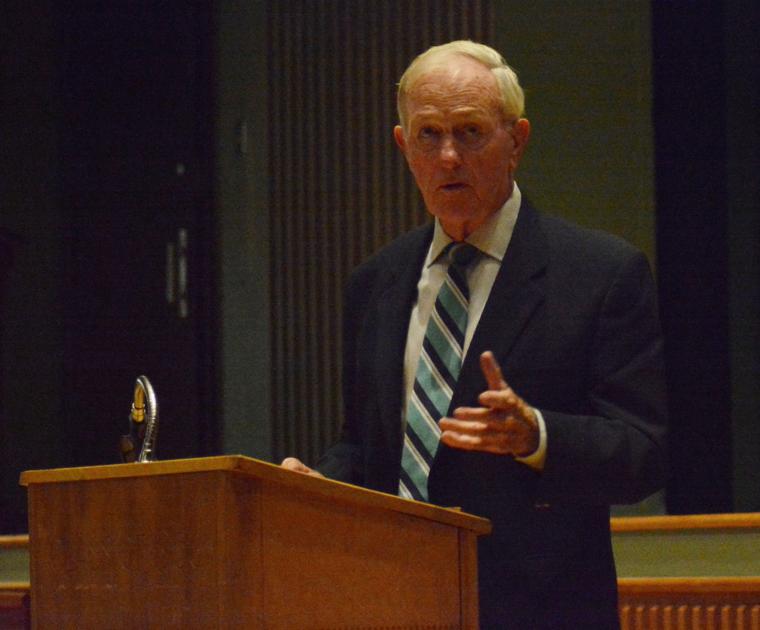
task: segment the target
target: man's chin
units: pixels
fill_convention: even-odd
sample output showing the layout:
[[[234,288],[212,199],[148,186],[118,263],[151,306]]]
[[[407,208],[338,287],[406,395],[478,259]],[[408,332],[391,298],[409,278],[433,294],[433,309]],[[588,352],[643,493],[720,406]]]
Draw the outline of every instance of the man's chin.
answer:
[[[437,208],[434,210],[428,209],[429,213],[437,218],[446,233],[455,240],[460,240],[464,238],[477,228],[483,221],[486,217],[481,217],[475,209],[464,206],[460,206],[456,208]]]
[[[438,204],[432,207],[428,206],[428,209],[431,214],[437,217],[442,221],[449,222],[466,222],[477,216],[477,208],[468,203],[448,203],[446,204]]]

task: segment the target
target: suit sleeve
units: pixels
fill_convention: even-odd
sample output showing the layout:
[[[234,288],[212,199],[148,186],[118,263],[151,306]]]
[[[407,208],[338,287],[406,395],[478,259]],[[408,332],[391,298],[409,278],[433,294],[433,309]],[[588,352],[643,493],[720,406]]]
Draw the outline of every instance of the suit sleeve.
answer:
[[[356,401],[356,351],[357,328],[360,324],[360,314],[362,310],[362,295],[367,292],[361,290],[364,285],[361,273],[354,273],[350,279],[344,294],[344,306],[342,320],[343,345],[342,354],[342,388],[345,418],[343,422],[340,437],[322,456],[316,466],[321,473],[330,478],[349,483],[360,485],[364,482],[362,471],[362,453],[360,431],[357,420]]]
[[[664,485],[666,470],[666,407],[661,333],[658,322],[655,285],[645,257],[639,252],[626,257],[604,297],[589,356],[590,360],[588,399],[590,414],[580,415],[542,409],[548,433],[548,447],[544,470],[538,483],[538,494],[545,500],[568,500],[586,503],[627,503],[639,501]]]

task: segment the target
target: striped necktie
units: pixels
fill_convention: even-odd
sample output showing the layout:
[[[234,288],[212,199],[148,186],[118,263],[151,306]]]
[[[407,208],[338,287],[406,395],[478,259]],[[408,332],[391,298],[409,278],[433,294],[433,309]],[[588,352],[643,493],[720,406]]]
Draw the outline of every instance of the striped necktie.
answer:
[[[469,302],[469,293],[465,276],[466,269],[478,252],[477,248],[467,243],[451,243],[444,251],[450,262],[447,275],[437,297],[426,331],[412,393],[407,405],[406,424],[400,475],[399,496],[424,501],[428,501],[427,478],[439,442],[440,430],[437,423],[440,418],[446,415],[461,368]]]

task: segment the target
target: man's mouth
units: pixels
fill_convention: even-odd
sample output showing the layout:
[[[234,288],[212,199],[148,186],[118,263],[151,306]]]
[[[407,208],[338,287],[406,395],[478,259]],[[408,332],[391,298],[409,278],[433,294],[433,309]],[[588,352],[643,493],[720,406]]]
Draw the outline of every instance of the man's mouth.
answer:
[[[453,183],[448,183],[440,186],[440,189],[451,192],[451,191],[455,191],[460,190],[466,187],[466,184],[459,182],[451,182]]]

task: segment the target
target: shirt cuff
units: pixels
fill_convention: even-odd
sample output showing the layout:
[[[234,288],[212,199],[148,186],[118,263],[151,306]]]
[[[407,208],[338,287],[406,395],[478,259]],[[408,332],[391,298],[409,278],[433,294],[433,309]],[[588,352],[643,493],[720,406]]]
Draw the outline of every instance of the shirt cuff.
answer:
[[[545,422],[540,410],[533,408],[539,428],[539,443],[537,449],[532,453],[526,456],[520,457],[515,457],[515,460],[526,465],[539,472],[543,470],[546,456],[547,444],[547,435]]]

